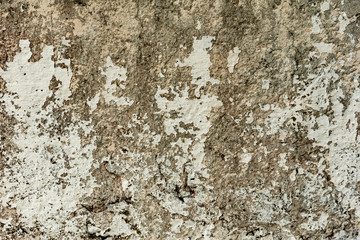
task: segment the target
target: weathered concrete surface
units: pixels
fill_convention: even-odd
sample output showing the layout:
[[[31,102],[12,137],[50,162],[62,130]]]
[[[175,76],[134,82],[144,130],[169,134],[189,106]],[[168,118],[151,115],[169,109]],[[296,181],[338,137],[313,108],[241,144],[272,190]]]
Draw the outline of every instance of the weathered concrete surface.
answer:
[[[0,120],[0,239],[359,239],[360,225],[360,102],[359,69],[360,3],[356,0],[334,0],[318,1],[308,0],[202,1],[26,0],[2,0],[0,4],[0,91],[1,103]]]

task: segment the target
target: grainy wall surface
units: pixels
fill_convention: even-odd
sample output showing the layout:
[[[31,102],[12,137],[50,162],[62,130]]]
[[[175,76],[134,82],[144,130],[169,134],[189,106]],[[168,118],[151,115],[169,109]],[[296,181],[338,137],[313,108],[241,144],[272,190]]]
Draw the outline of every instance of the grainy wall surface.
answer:
[[[360,239],[360,51],[360,2],[356,0],[200,0],[156,1],[136,0],[0,0],[0,239],[279,239]]]

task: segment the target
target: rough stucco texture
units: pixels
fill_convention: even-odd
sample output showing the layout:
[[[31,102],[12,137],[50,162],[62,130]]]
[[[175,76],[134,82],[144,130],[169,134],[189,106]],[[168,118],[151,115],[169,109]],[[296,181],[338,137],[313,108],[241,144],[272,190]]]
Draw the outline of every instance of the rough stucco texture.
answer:
[[[267,239],[360,239],[360,42],[360,4],[358,0],[231,0],[170,1],[119,0],[0,0],[0,239]]]

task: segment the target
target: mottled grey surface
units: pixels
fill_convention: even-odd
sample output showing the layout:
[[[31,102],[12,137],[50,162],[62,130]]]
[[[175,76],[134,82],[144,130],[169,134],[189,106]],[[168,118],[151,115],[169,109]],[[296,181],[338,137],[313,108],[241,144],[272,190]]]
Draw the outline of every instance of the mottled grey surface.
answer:
[[[359,68],[360,4],[357,0],[328,0],[324,1],[302,0],[164,1],[76,0],[2,0],[0,7],[0,239],[296,239],[360,239],[360,103]]]

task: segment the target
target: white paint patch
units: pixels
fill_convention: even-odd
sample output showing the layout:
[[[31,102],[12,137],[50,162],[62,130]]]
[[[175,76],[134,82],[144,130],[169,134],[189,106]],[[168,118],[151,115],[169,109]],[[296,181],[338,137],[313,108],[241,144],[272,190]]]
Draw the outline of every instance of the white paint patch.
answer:
[[[312,29],[312,33],[317,34],[321,33],[321,24],[322,24],[320,19],[317,15],[313,15],[315,16],[312,16],[311,21],[312,19],[312,26],[313,24],[311,31]]]
[[[290,175],[289,177],[292,182],[296,180],[296,170],[294,170]]]
[[[238,49],[240,48],[236,47],[234,49],[229,51],[228,57],[227,62],[228,60],[227,68],[228,66],[228,71],[231,73],[233,73],[235,65],[238,63],[240,50]]]
[[[308,222],[306,223],[302,223],[300,226],[304,229],[308,230],[309,231],[313,231],[320,230],[325,228],[328,222],[327,220],[329,216],[328,214],[323,212],[318,218],[317,220],[313,220],[316,215],[312,214],[304,215],[306,214],[301,214],[302,216],[308,218]]]
[[[87,218],[87,228],[88,232],[95,235],[104,236],[108,238],[118,237],[119,236],[132,239],[138,239],[137,232],[133,228],[134,225],[136,225],[138,229],[142,230],[143,235],[148,233],[146,229],[141,229],[141,221],[144,219],[139,218],[138,212],[130,205],[124,202],[119,202],[121,203],[111,204],[105,211],[101,211],[93,214]],[[128,212],[128,215],[124,214],[124,212]]]
[[[70,47],[71,46],[70,41],[71,40],[66,40],[66,38],[64,37],[62,37],[62,44],[67,47]]]
[[[90,108],[90,114],[97,108],[97,104],[98,104],[100,98],[100,94],[98,92],[90,101],[88,98],[87,103]]]
[[[266,111],[270,110],[270,106],[271,107],[269,104],[265,104],[267,105],[261,106],[260,107],[262,111]]]
[[[89,145],[84,145],[80,139],[79,132],[89,133],[92,128],[87,122],[82,121],[71,115],[70,126],[60,126],[57,119],[61,118],[66,112],[63,103],[71,94],[69,87],[72,74],[70,67],[70,60],[64,62],[67,68],[60,68],[51,60],[54,53],[52,46],[45,46],[41,54],[41,59],[37,62],[28,62],[32,54],[29,47],[30,41],[21,39],[20,44],[21,52],[16,54],[13,61],[8,63],[6,72],[0,69],[0,75],[5,81],[9,93],[3,96],[4,105],[8,114],[14,116],[18,122],[15,126],[16,134],[13,138],[13,142],[18,146],[19,151],[15,150],[10,154],[11,158],[6,163],[9,167],[5,169],[0,182],[0,190],[1,202],[4,207],[10,207],[16,209],[22,223],[29,228],[39,225],[41,231],[45,232],[51,237],[55,237],[62,231],[76,231],[77,223],[69,220],[73,212],[78,208],[77,204],[82,197],[90,195],[96,185],[95,180],[91,175],[90,170],[93,166],[93,160],[92,153],[95,149],[94,140]],[[49,89],[49,84],[54,76],[60,83],[59,89],[53,92]],[[53,94],[56,98],[55,102],[48,100]],[[62,129],[63,133],[57,133],[55,129]],[[47,106],[43,105],[48,101]]]
[[[270,81],[268,80],[263,79],[262,82],[262,89],[264,90],[268,90],[270,85]]]
[[[118,106],[131,106],[134,102],[127,97],[117,97],[116,95],[117,91],[121,89],[125,89],[125,83],[127,78],[126,76],[127,70],[123,67],[115,66],[112,61],[110,57],[107,57],[106,62],[104,69],[100,67],[101,74],[106,75],[106,82],[104,88],[105,88],[101,93],[97,93],[92,99],[87,99],[87,103],[90,108],[90,114],[96,109],[98,104],[100,100],[100,96],[102,96],[107,104],[115,103]]]
[[[187,67],[187,66],[191,67],[191,71],[192,79],[191,83],[198,86],[195,90],[195,96],[200,98],[200,89],[208,83],[213,84],[218,84],[219,80],[211,78],[209,68],[211,64],[210,57],[208,53],[212,48],[212,44],[211,42],[215,37],[205,36],[198,40],[194,37],[193,50],[189,56],[189,57],[185,58],[183,63],[178,61],[174,66]]]
[[[180,93],[180,94],[175,92],[176,98],[172,101],[170,101],[165,98],[161,97],[161,94],[169,92],[159,88],[155,96],[156,101],[161,113],[165,114],[165,118],[164,123],[165,127],[165,131],[168,135],[172,134],[176,135],[183,132],[194,134],[195,138],[198,142],[192,146],[190,151],[193,159],[194,157],[194,171],[199,172],[206,173],[201,170],[205,167],[202,163],[205,154],[204,150],[205,144],[206,134],[209,130],[211,126],[209,119],[210,114],[213,108],[222,106],[222,103],[214,96],[202,95],[200,99],[189,99],[188,94],[188,87]],[[190,124],[194,127],[187,129],[182,128],[180,123]],[[177,118],[171,118],[170,112],[177,112]],[[189,149],[191,145],[189,142],[186,148]]]
[[[28,64],[28,60],[32,54],[29,47],[30,43],[28,40],[21,40],[19,45],[21,49],[21,52],[15,56],[13,62],[8,65],[8,70],[4,72],[4,71],[0,69],[0,74],[2,78],[8,80],[6,85],[9,92],[13,92],[17,94],[17,99],[8,95],[4,96],[7,111],[14,114],[16,113],[17,117],[20,121],[28,118],[26,113],[30,111],[35,112],[41,111],[42,106],[48,97],[52,96],[52,93],[49,88],[50,81],[53,76],[62,82],[55,94],[56,99],[56,104],[61,105],[63,100],[67,100],[71,93],[69,89],[70,81],[72,75],[69,65],[67,69],[55,67],[51,59],[53,55],[53,46],[46,46],[41,54],[41,58],[38,63]],[[15,106],[25,109],[22,111],[18,111]],[[10,98],[13,98],[13,105],[10,101]],[[38,81],[34,81],[31,79],[38,79]],[[33,101],[29,101],[30,98]]]
[[[121,236],[126,237],[131,235],[135,233],[135,231],[131,229],[131,226],[124,220],[128,217],[126,215],[122,214],[117,214],[113,217],[111,225],[109,228],[110,230],[107,234],[111,236]]]
[[[315,46],[320,53],[320,54],[323,53],[332,53],[332,50],[334,46],[334,44],[330,44],[321,42],[322,43],[314,43],[313,46]]]
[[[348,233],[346,231],[342,230],[338,231],[338,232],[334,234],[333,239],[336,240],[343,240],[348,238]],[[354,238],[355,239],[348,239],[351,240],[358,240]]]
[[[110,57],[107,57],[105,67],[104,65],[105,70],[105,72],[103,68],[100,68],[101,73],[106,76],[106,80],[105,89],[102,93],[106,103],[109,104],[110,102],[114,102],[117,106],[121,106],[132,105],[134,102],[126,97],[118,97],[114,95],[117,91],[117,88],[125,89],[125,82],[127,78],[126,76],[127,70],[123,67],[115,66],[112,61]]]
[[[209,198],[204,190],[212,188],[204,184],[201,178],[209,178],[208,170],[203,162],[205,159],[205,146],[206,136],[211,126],[211,113],[214,109],[222,106],[222,102],[218,100],[217,96],[210,95],[199,91],[200,87],[204,86],[208,83],[213,84],[219,83],[218,80],[210,78],[210,56],[207,51],[211,49],[211,41],[214,37],[204,37],[200,40],[194,39],[193,50],[189,57],[184,59],[184,63],[176,63],[176,66],[182,67],[187,66],[191,67],[192,83],[198,86],[195,91],[196,98],[189,97],[189,85],[181,89],[176,86],[164,90],[159,87],[155,97],[157,105],[160,110],[158,113],[164,114],[164,127],[167,135],[177,136],[181,133],[188,133],[194,137],[181,137],[171,144],[173,151],[180,154],[174,157],[176,169],[174,170],[167,167],[163,169],[171,177],[167,181],[175,184],[182,184],[182,176],[185,163],[188,176],[188,183],[190,187],[196,185],[197,191],[193,201],[198,203],[202,203]],[[187,210],[188,206],[187,202],[182,202],[177,198],[171,195],[161,197],[160,204],[171,212],[187,216],[189,214]],[[165,157],[163,157],[156,160],[163,165],[170,166]],[[172,100],[168,100],[163,94],[170,94],[175,96]],[[204,212],[197,217],[205,220]]]
[[[320,7],[321,13],[323,13],[331,8],[330,7],[329,1],[325,1],[321,3]]]
[[[181,229],[181,227],[183,224],[183,220],[178,218],[174,219],[171,219],[170,221],[171,227],[171,231],[175,233],[180,233]]]
[[[249,115],[246,119],[246,122],[247,124],[251,124],[254,120],[252,112],[251,111]]]
[[[341,203],[345,209],[354,209],[356,216],[360,217],[360,200],[356,188],[357,183],[355,179],[360,179],[360,163],[357,156],[359,155],[360,140],[357,136],[357,121],[356,114],[360,108],[360,90],[357,76],[353,79],[355,87],[346,109],[341,101],[345,97],[342,88],[342,81],[333,68],[336,65],[333,63],[323,67],[322,71],[317,74],[309,74],[306,85],[302,86],[305,90],[299,91],[299,97],[291,102],[286,102],[286,107],[282,109],[274,106],[273,111],[265,122],[268,128],[267,134],[281,133],[283,124],[291,124],[290,119],[295,120],[295,124],[299,122],[307,129],[309,139],[315,141],[313,146],[320,146],[329,150],[328,159],[329,166],[328,171],[337,190],[343,194]],[[331,120],[325,115],[316,116],[310,115],[304,119],[298,112],[303,110],[322,111],[330,107],[333,112]],[[329,85],[335,83],[337,87],[329,92]],[[319,166],[319,172],[323,168]]]
[[[196,29],[199,30],[201,29],[201,24],[199,20],[197,20],[197,24]]]
[[[281,153],[280,156],[279,166],[284,170],[288,170],[288,167],[286,165],[286,160],[287,162],[286,158],[287,154],[285,153]]]
[[[172,134],[176,135],[178,131],[179,132],[185,132],[193,134],[196,134],[198,139],[201,139],[203,135],[207,133],[211,126],[211,124],[208,118],[213,108],[222,106],[222,103],[218,100],[216,96],[203,95],[198,99],[189,99],[188,91],[190,87],[187,87],[179,93],[175,92],[171,86],[170,91],[158,88],[155,98],[157,102],[158,107],[161,109],[160,112],[165,114],[165,118],[164,123],[165,127],[165,131],[168,135]],[[173,101],[166,100],[168,99],[160,96],[166,93],[171,93],[175,95],[175,97]],[[185,129],[179,125],[181,122],[187,124],[193,124],[194,127],[189,129]],[[171,112],[174,111],[178,113],[178,118],[171,118]]]
[[[252,157],[252,154],[250,153],[243,153],[242,155],[241,153],[241,158],[240,162],[247,164],[251,161]]]
[[[161,197],[161,200],[160,205],[170,212],[170,213],[177,214],[184,216],[188,216],[189,215],[188,206],[187,204],[181,201],[175,196],[172,194],[168,194],[167,192],[167,194]]]
[[[250,188],[244,193],[248,192],[246,193],[251,196],[251,200],[250,200],[252,203],[250,207],[251,211],[256,214],[258,220],[264,222],[272,222],[273,218],[276,213],[274,209],[277,208],[281,208],[282,201],[277,201],[275,197],[274,199],[270,189],[266,188],[260,189]]]
[[[347,16],[345,12],[344,12],[342,13],[341,13],[338,19],[339,21],[339,28],[338,32],[341,34],[344,34],[344,32],[346,29],[346,28],[350,23],[350,21]]]

